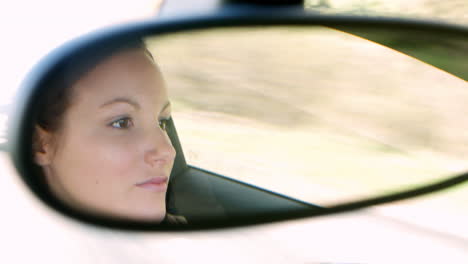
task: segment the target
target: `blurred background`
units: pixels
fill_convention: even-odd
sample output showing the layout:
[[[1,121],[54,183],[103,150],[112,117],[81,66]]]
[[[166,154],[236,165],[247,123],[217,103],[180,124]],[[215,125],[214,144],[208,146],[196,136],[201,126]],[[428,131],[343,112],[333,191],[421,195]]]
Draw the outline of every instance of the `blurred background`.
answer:
[[[313,9],[332,14],[343,13],[359,15],[397,16],[400,17],[425,18],[435,19],[453,23],[468,24],[468,8],[465,0],[449,0],[445,1],[429,0],[305,0],[305,7],[309,9]]]
[[[147,39],[147,44],[166,79],[173,107],[173,116],[187,160],[190,164],[284,194],[323,206],[396,191],[425,184],[467,171],[468,145],[468,124],[467,115],[468,87],[466,81],[433,66],[371,41],[334,29],[316,26],[308,27],[287,26],[263,27],[256,28],[212,29]],[[439,50],[441,59],[459,61],[465,65],[468,39],[448,39],[430,33],[387,29],[377,33],[388,42],[397,42],[400,47],[410,45],[415,50],[435,58]],[[455,201],[459,206],[468,202],[466,198]]]

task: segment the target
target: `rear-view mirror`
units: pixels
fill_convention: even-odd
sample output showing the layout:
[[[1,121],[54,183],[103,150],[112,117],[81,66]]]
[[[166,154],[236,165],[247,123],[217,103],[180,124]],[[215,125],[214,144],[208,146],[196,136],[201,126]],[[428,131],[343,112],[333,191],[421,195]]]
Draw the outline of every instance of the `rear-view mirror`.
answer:
[[[62,213],[89,223],[121,228],[140,229],[195,229],[252,224],[342,212],[411,197],[445,188],[466,180],[468,146],[466,102],[468,98],[466,55],[468,50],[467,32],[465,28],[414,21],[400,21],[366,18],[337,18],[308,14],[301,11],[272,14],[235,12],[225,16],[207,16],[171,21],[151,21],[92,34],[67,44],[48,56],[30,74],[18,96],[18,106],[10,124],[9,145],[15,165],[26,184],[41,200]]]

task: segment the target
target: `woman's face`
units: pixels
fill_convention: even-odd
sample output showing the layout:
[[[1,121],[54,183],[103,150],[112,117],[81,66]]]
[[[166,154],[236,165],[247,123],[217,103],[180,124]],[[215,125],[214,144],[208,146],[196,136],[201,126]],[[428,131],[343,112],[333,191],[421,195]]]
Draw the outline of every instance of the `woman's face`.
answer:
[[[121,52],[107,59],[83,77],[72,87],[71,102],[64,115],[63,121],[58,130],[54,132],[48,132],[39,128],[40,150],[35,152],[35,160],[43,168],[48,183],[53,192],[62,200],[73,207],[97,214],[135,220],[161,221],[166,213],[165,200],[167,185],[175,156],[175,151],[165,130],[164,126],[171,113],[166,88],[160,71],[154,63],[143,50],[137,49]]]

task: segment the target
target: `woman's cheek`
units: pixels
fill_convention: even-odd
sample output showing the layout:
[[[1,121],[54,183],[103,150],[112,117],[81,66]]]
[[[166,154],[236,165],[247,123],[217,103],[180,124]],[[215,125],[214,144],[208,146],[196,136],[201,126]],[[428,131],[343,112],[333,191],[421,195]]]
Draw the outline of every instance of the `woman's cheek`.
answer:
[[[126,135],[109,135],[97,145],[96,153],[98,153],[99,158],[102,162],[101,166],[114,175],[125,175],[135,170],[138,163],[138,157],[140,156],[138,148],[139,143],[135,140],[136,136],[129,133]]]

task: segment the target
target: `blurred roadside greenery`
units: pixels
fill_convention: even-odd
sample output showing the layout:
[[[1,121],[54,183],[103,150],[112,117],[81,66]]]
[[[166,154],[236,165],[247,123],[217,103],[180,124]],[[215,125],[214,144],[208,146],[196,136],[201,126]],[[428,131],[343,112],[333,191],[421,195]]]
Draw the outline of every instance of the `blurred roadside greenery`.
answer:
[[[451,0],[445,1],[423,0],[305,0],[305,6],[307,9],[329,14],[343,14],[371,16],[414,18],[424,19],[447,22],[457,24],[468,25],[468,1],[464,0]],[[415,57],[447,71],[463,79],[468,80],[468,65],[463,55],[468,54],[468,47],[463,40],[458,41],[451,36],[447,38],[445,44],[441,34],[424,34],[425,40],[411,38],[411,33],[404,36],[376,30],[372,32],[367,31],[365,32],[350,28],[340,27],[343,31],[351,33],[395,49]],[[417,32],[413,36],[421,37]]]
[[[414,30],[406,29],[407,32],[403,33],[403,30],[393,32],[388,30],[384,31],[378,29],[374,30],[367,29],[363,30],[359,28],[347,27],[339,27],[340,30],[367,39],[409,55],[433,66],[446,71],[461,79],[468,80],[468,65],[466,62],[468,51],[468,45],[465,36],[460,36],[457,34],[445,34],[442,32],[422,32],[418,30]]]
[[[359,15],[382,16],[420,18],[444,21],[447,22],[468,25],[468,1],[464,0],[449,0],[445,1],[435,0],[305,0],[305,8],[331,14],[348,14]]]

